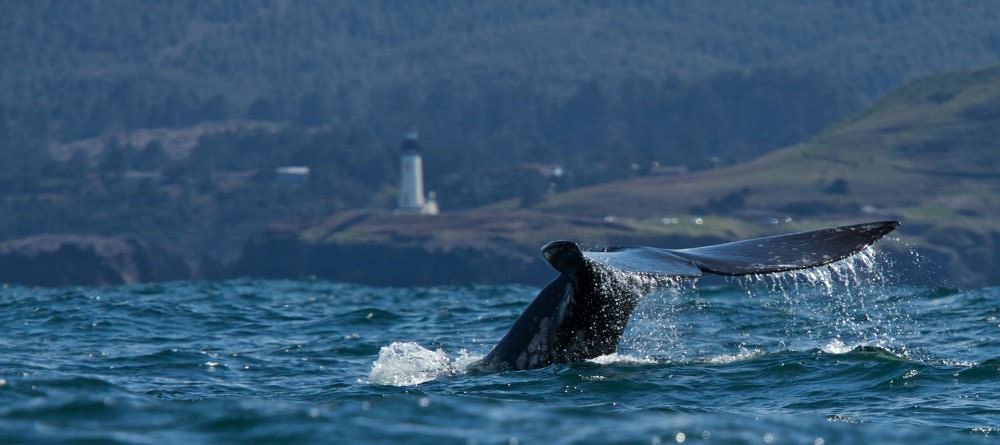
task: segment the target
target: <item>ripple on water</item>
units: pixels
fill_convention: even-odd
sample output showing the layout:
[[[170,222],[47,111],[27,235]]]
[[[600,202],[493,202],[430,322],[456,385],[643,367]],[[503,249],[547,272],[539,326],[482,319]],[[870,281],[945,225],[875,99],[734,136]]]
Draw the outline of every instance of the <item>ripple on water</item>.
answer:
[[[298,443],[340,441],[347,443],[546,443],[678,443],[763,443],[766,436],[774,443],[863,443],[970,442],[1000,432],[1000,344],[996,343],[998,289],[945,290],[843,280],[851,274],[832,271],[794,285],[787,276],[779,287],[766,282],[704,287],[690,285],[658,291],[645,300],[627,330],[618,353],[589,362],[557,365],[537,370],[486,374],[463,370],[492,347],[538,290],[522,286],[477,286],[387,289],[314,281],[240,280],[210,283],[185,282],[92,289],[39,289],[11,287],[0,291],[0,433],[6,443],[68,442],[121,443]]]
[[[1000,358],[996,358],[987,360],[963,370],[954,375],[960,380],[968,383],[991,382],[996,382],[1000,381]]]
[[[371,307],[367,307],[348,311],[337,315],[335,318],[337,322],[346,324],[361,323],[373,323],[386,324],[400,319],[401,317],[395,313],[388,311]]]

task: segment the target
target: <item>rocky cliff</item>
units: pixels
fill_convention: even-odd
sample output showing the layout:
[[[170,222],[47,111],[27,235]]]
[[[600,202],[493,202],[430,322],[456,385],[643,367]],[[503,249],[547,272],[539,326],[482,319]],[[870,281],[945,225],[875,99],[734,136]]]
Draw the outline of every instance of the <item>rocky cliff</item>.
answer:
[[[110,285],[192,278],[200,275],[194,266],[179,255],[160,246],[132,238],[83,235],[36,235],[0,243],[0,282],[27,285],[50,286],[81,285]]]

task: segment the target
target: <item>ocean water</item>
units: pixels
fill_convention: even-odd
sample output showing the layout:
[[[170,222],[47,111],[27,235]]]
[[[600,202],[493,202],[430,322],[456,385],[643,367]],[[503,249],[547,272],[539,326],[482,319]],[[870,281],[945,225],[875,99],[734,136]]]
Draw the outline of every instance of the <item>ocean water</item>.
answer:
[[[0,443],[425,443],[429,444],[714,443],[786,444],[995,442],[1000,434],[1000,288],[960,289],[898,286],[873,254],[808,273],[731,280],[717,284],[683,282],[647,295],[632,319],[617,354],[586,362],[526,371],[486,374],[465,372],[465,365],[488,352],[539,289],[523,286],[380,288],[320,281],[268,281],[182,282],[102,288],[48,289],[2,286],[0,300]]]

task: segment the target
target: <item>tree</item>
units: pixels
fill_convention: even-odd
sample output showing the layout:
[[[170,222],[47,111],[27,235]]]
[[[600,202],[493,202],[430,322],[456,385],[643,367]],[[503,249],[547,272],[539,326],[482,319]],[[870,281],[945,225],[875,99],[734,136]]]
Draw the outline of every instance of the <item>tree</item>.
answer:
[[[280,116],[273,102],[265,98],[256,98],[247,109],[245,114],[247,118],[254,120],[269,121],[278,120]]]
[[[101,174],[116,175],[121,175],[128,167],[128,158],[127,154],[117,138],[112,138],[104,150],[100,160],[99,167]]]
[[[169,158],[161,142],[157,140],[153,140],[146,144],[140,151],[135,154],[131,163],[132,167],[141,170],[161,170],[167,162]]]
[[[295,121],[301,125],[308,127],[322,126],[330,121],[329,107],[325,98],[314,92],[303,96],[299,101]]]

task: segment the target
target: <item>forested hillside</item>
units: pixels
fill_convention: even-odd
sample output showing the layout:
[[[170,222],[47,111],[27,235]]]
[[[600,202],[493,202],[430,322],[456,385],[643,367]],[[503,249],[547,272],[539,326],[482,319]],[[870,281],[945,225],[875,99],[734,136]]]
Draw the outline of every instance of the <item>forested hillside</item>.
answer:
[[[482,208],[433,217],[372,211],[340,212],[310,225],[276,227],[249,243],[238,269],[243,273],[282,277],[320,276],[333,279],[396,285],[518,281],[541,285],[552,277],[537,248],[554,239],[572,239],[587,247],[634,245],[688,247],[865,221],[898,220],[902,225],[878,246],[892,255],[894,279],[952,285],[1000,284],[1000,106],[1000,67],[928,76],[912,82],[882,98],[871,107],[803,143],[775,151],[747,163],[675,176],[651,176],[607,183],[553,194],[533,204],[511,200]],[[352,267],[360,261],[367,267]]]
[[[393,205],[398,137],[413,124],[422,131],[428,188],[438,191],[444,209],[468,208],[512,197],[531,197],[549,186],[533,166],[558,163],[566,173],[555,186],[566,189],[649,173],[654,162],[696,170],[743,161],[810,136],[915,75],[994,62],[1000,55],[1000,4],[993,2],[908,1],[754,2],[504,2],[398,1],[346,2],[263,0],[69,2],[0,0],[0,152],[7,158],[0,170],[0,239],[43,232],[129,233],[190,248],[232,254],[248,233],[273,220],[314,216],[339,209]],[[274,184],[273,167],[300,163],[313,168],[309,183],[297,188]]]
[[[990,2],[849,1],[767,4],[752,2],[582,2],[568,6],[555,2],[298,2],[271,0],[147,2],[118,1],[70,2],[58,1],[4,2],[0,26],[0,53],[5,54],[0,93],[8,132],[44,135],[61,142],[130,129],[186,126],[206,121],[241,119],[294,122],[308,127],[339,123],[353,129],[370,129],[392,144],[402,129],[416,123],[447,152],[470,150],[484,155],[503,147],[525,158],[529,146],[546,146],[555,159],[580,150],[597,157],[611,147],[628,150],[631,156],[683,162],[707,156],[743,159],[804,136],[850,109],[915,75],[992,62],[1000,55],[1000,6]]]

